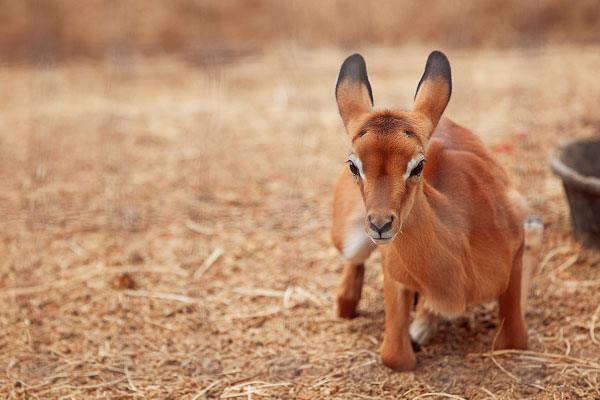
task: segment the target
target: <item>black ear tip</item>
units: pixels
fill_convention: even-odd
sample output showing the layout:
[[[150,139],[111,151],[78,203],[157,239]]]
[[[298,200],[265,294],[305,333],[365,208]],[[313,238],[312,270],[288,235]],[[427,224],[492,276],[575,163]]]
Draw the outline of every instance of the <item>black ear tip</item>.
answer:
[[[452,89],[452,84],[451,69],[449,61],[445,54],[440,51],[435,50],[431,52],[427,60],[424,74],[421,80],[428,78],[433,78],[441,76],[447,81],[451,91]]]
[[[450,64],[448,59],[445,54],[440,51],[436,50],[431,52],[429,56],[427,61],[426,68],[431,67],[437,70],[446,69],[450,70]]]
[[[346,58],[341,67],[339,76],[342,77],[349,75],[356,75],[361,76],[366,75],[366,64],[364,59],[361,54],[356,53]]]
[[[373,104],[373,98],[372,91],[367,74],[366,63],[363,57],[359,53],[355,53],[346,58],[341,67],[336,85],[336,96],[337,94],[337,88],[342,81],[347,79],[353,82],[359,82],[364,85],[365,85],[368,91],[371,102]]]
[[[438,50],[435,50],[430,53],[429,58],[433,57],[437,58],[439,57],[443,59],[447,60],[447,59],[446,55],[442,52]]]
[[[417,86],[417,90],[415,94],[415,99],[417,95],[422,83],[429,79],[434,79],[441,76],[447,83],[451,94],[452,90],[452,84],[451,69],[449,61],[445,54],[440,51],[436,50],[430,53],[427,60],[424,72]]]
[[[345,61],[344,60],[344,64],[349,63],[356,63],[364,65],[366,65],[365,61],[362,55],[358,53],[356,53],[347,57]]]

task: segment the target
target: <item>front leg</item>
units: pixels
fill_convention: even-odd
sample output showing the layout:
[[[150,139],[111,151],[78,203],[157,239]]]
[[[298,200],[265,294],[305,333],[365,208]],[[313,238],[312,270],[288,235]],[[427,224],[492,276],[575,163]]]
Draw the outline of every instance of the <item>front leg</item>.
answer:
[[[411,370],[415,368],[416,362],[416,358],[411,343],[409,333],[409,320],[410,310],[414,296],[414,292],[408,289],[395,279],[387,272],[387,268],[384,266],[385,327],[385,332],[383,344],[380,353],[381,359],[384,365],[395,370],[400,371]]]
[[[348,262],[344,268],[342,280],[338,288],[337,295],[337,311],[339,317],[346,318],[354,318],[357,314],[356,309],[361,297],[364,275],[364,264],[355,264]]]

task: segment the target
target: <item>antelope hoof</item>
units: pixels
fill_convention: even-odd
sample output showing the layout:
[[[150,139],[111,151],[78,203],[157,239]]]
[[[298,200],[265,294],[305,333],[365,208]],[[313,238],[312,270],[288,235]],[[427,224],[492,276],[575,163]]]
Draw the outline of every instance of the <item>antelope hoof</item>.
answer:
[[[411,347],[408,351],[401,352],[388,348],[384,340],[384,343],[380,352],[380,357],[383,364],[389,368],[397,372],[414,370],[416,366],[416,357]]]
[[[509,349],[522,350],[526,350],[528,345],[528,336],[527,332],[514,333],[502,328],[497,338],[494,346],[494,350],[502,350]]]
[[[356,309],[358,304],[359,300],[354,299],[340,296],[337,300],[337,312],[338,316],[342,318],[349,319],[355,318],[358,314]]]

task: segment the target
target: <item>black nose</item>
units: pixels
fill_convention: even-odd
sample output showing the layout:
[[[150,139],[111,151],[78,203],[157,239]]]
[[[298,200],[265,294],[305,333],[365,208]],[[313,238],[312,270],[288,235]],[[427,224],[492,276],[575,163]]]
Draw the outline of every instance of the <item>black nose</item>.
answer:
[[[380,236],[385,232],[389,231],[391,229],[394,218],[393,214],[392,216],[390,216],[389,220],[383,223],[383,224],[379,226],[374,223],[370,215],[368,218],[371,229],[379,233]]]

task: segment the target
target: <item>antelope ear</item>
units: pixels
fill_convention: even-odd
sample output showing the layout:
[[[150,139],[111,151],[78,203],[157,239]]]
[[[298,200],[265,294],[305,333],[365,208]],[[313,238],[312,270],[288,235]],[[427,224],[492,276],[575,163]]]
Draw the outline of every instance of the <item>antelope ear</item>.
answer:
[[[435,129],[450,99],[452,88],[451,68],[447,58],[441,51],[433,51],[429,56],[426,65],[425,70],[417,87],[414,104],[413,111],[422,114],[430,120],[432,125],[431,135]]]
[[[341,67],[336,84],[335,93],[340,114],[344,124],[347,128],[350,121],[360,115],[371,111],[373,104],[373,98],[372,91],[367,74],[365,61],[360,54],[353,54],[346,59]]]

